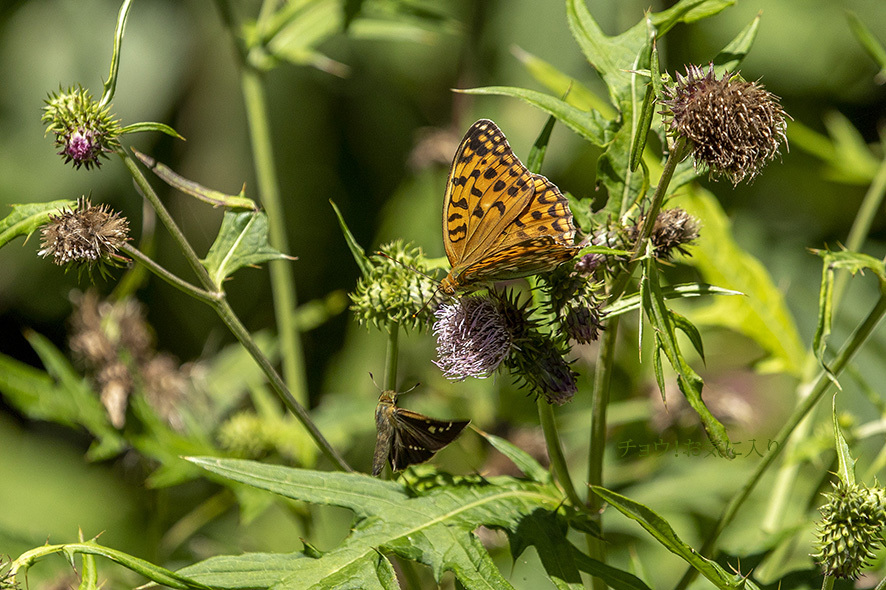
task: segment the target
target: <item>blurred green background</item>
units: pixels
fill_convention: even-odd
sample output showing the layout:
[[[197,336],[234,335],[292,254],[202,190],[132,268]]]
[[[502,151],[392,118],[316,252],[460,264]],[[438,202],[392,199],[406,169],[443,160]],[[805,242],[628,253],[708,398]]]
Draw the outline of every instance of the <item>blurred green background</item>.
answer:
[[[563,2],[528,0],[426,2],[459,26],[415,41],[377,41],[337,35],[321,46],[323,53],[348,66],[347,77],[283,63],[266,76],[271,121],[300,303],[352,289],[359,275],[328,202],[334,200],[360,243],[368,249],[398,237],[413,241],[432,256],[441,256],[440,208],[449,159],[464,130],[479,117],[495,119],[520,157],[525,157],[547,116],[514,99],[458,95],[450,89],[494,85],[540,88],[514,54],[517,48],[539,57],[605,96],[605,91],[569,34]],[[187,178],[225,192],[257,197],[233,47],[210,2],[136,1],[129,17],[113,111],[124,122],[164,121],[188,139],[185,143],[154,134],[125,137],[125,143],[157,158]],[[0,205],[71,198],[86,194],[125,213],[138,237],[143,203],[116,159],[91,172],[62,165],[40,123],[42,100],[57,89],[80,83],[98,96],[107,73],[119,1],[29,0],[0,6]],[[886,4],[880,0],[746,0],[707,21],[674,29],[661,47],[663,67],[672,73],[690,63],[705,64],[762,10],[758,39],[740,71],[747,80],[760,79],[796,121],[824,134],[826,118],[841,112],[868,142],[877,142],[886,120],[886,85],[846,25],[845,10],[856,12],[882,43],[886,43]],[[44,542],[73,541],[79,526],[88,537],[106,530],[101,542],[146,558],[175,515],[163,513],[178,498],[205,495],[208,483],[157,491],[144,489],[144,471],[128,456],[93,465],[82,458],[90,439],[68,429],[27,419],[0,401],[0,552],[14,556]],[[867,185],[834,181],[821,161],[793,146],[752,184],[738,187],[701,180],[716,194],[732,220],[738,242],[762,261],[784,293],[807,344],[814,333],[821,262],[806,247],[838,246],[845,237]],[[368,469],[376,391],[366,372],[383,372],[383,336],[356,326],[346,311],[303,335],[310,392],[324,424],[333,422],[345,403],[362,422],[347,455],[358,469]],[[0,352],[40,366],[22,331],[34,328],[65,350],[70,290],[87,288],[86,282],[37,257],[37,235],[0,250]],[[506,378],[449,385],[431,365],[434,341],[425,333],[402,338],[401,384],[424,383],[406,407],[473,419],[479,426],[510,435],[537,425],[533,401],[512,390]],[[766,439],[793,403],[793,382],[785,377],[756,375],[748,368],[761,352],[731,333],[708,331],[705,377],[709,390],[729,390],[747,406],[747,418],[732,429],[735,440]],[[187,362],[208,358],[232,340],[210,310],[153,277],[138,295],[156,332],[158,347]],[[649,439],[677,426],[678,409],[664,413],[648,367],[636,364],[636,333],[627,328],[618,398],[627,423],[639,417]],[[226,543],[237,516],[219,521],[191,547],[191,556],[247,549],[298,550],[298,538],[271,511]],[[581,197],[593,197],[595,151],[565,127],[557,126],[542,172],[564,190]],[[251,331],[274,326],[267,270],[245,269],[226,284],[231,303]],[[153,182],[200,255],[211,245],[222,214]],[[614,35],[637,22],[645,9],[662,10],[670,3],[623,0],[588,4],[606,32]],[[836,343],[869,307],[874,282],[853,281],[843,315],[837,318]],[[564,437],[576,444],[569,452],[583,462],[589,410],[577,402],[562,409]],[[649,464],[619,460],[616,443],[637,433],[618,430],[619,409],[613,409],[612,485],[641,476]],[[880,335],[858,360],[862,382],[885,383],[884,338]],[[439,460],[462,471],[482,468],[470,455],[482,446],[474,436]],[[637,494],[668,514],[670,495],[686,495],[666,478]],[[155,255],[162,264],[186,277],[189,269],[161,230]],[[675,459],[667,472],[682,483],[704,475],[698,465]],[[865,252],[883,257],[886,217],[880,212]],[[737,466],[713,494],[729,495],[742,469]],[[320,510],[329,522],[347,525],[347,515]],[[719,501],[703,506],[694,498],[699,513],[716,514]],[[874,411],[862,402],[848,402],[861,413]],[[238,8],[247,15],[258,9],[251,1]],[[674,519],[685,516],[674,498]],[[107,294],[114,285],[99,281],[99,289]],[[590,374],[581,369],[585,396]],[[593,348],[578,353],[593,359]]]

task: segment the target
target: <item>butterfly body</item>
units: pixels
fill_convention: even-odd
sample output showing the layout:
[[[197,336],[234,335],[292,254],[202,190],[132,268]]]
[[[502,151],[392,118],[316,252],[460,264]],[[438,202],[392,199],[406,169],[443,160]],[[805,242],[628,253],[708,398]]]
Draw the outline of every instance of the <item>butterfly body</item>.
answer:
[[[575,228],[567,200],[555,185],[543,176],[530,172],[514,154],[501,130],[491,120],[479,120],[469,129],[456,152],[451,167],[444,198],[443,221],[443,242],[451,267],[449,274],[441,281],[440,290],[449,295],[478,288],[488,282],[523,277],[551,270],[574,256],[580,248],[574,245]]]
[[[380,475],[387,459],[393,471],[400,471],[410,465],[427,461],[438,451],[453,441],[469,423],[469,421],[449,421],[437,420],[413,411],[396,407],[398,393],[391,390],[381,392],[375,415],[377,431],[377,438],[373,461],[372,476]]]

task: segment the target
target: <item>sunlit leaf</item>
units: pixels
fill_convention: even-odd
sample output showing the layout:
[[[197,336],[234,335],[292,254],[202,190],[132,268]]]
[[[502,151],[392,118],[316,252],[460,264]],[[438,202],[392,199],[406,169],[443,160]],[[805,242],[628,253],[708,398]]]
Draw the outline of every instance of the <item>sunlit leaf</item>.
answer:
[[[220,287],[225,279],[239,269],[245,266],[257,265],[271,260],[292,258],[272,248],[268,242],[268,223],[266,214],[262,212],[240,212],[226,211],[216,239],[206,257],[201,262],[208,271],[215,285]]]
[[[718,588],[725,590],[756,590],[756,586],[745,576],[728,573],[717,563],[704,557],[690,546],[683,542],[666,520],[651,509],[622,495],[599,486],[592,486],[591,490],[624,515],[640,524],[647,532],[667,549],[684,560]]]
[[[425,476],[411,475],[408,484],[386,481],[359,474],[322,472],[237,460],[193,458],[194,463],[218,475],[298,500],[352,509],[356,520],[347,539],[318,558],[299,553],[283,555],[261,554],[215,557],[184,569],[181,573],[207,584],[227,588],[281,588],[338,587],[345,580],[354,587],[382,587],[375,565],[380,553],[390,553],[428,565],[438,580],[444,571],[452,571],[464,588],[510,588],[473,532],[480,524],[505,530],[518,551],[535,545],[554,583],[561,588],[578,588],[581,583],[574,557],[577,551],[565,538],[566,524],[556,516],[564,498],[556,486],[506,477],[439,477],[428,469]]]

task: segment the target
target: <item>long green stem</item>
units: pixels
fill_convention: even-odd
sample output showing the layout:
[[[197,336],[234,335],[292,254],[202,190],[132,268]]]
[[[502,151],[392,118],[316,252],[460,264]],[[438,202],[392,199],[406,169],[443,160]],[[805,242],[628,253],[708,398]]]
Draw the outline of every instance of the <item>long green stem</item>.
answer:
[[[552,408],[543,396],[538,396],[537,403],[540,421],[544,435],[549,456],[554,473],[564,490],[569,500],[575,507],[580,509],[583,504],[574,487],[562,449]]]
[[[124,244],[119,249],[139,262],[156,275],[177,289],[202,301],[210,304],[218,300],[220,296],[217,293],[204,290],[197,287],[173,274],[136,248],[128,244]]]
[[[387,326],[388,336],[385,360],[384,389],[396,391],[397,385],[398,351],[399,351],[398,343],[399,337],[399,325],[394,322],[389,322]]]
[[[330,444],[312,421],[307,411],[294,397],[289,391],[285,383],[255,342],[250,334],[239,320],[224,298],[213,306],[226,325],[259,365],[267,377],[273,389],[284,403],[293,413],[306,429],[322,451],[336,467],[345,471],[354,471],[344,459]]]
[[[734,517],[737,512],[773,461],[780,455],[794,429],[815,406],[832,385],[830,378],[822,370],[809,393],[796,408],[774,439],[776,446],[765,455],[741,490],[729,501],[708,538],[700,551],[702,555],[713,557],[719,536]],[[862,323],[857,327],[831,365],[832,372],[837,376],[864,343],[886,313],[886,295],[881,295],[874,307]],[[690,567],[675,588],[679,590],[685,589],[697,575],[698,571]]]
[[[174,240],[191,268],[205,289],[215,291],[216,287],[206,269],[200,262],[199,258],[166,208],[131,156],[121,149],[118,154],[144,196],[148,201],[165,227]]]
[[[241,83],[249,129],[254,162],[260,200],[268,215],[270,245],[279,251],[289,253],[285,219],[276,172],[267,107],[267,99],[261,74],[245,62],[241,64]],[[284,379],[298,402],[303,405],[309,403],[301,338],[295,323],[294,314],[297,304],[296,290],[291,270],[291,264],[283,260],[269,262],[269,268],[281,355],[281,365]]]
[[[886,158],[884,158],[873,181],[869,187],[854,220],[846,241],[846,248],[851,251],[860,250],[886,194]],[[797,473],[800,467],[799,462],[789,462],[779,467],[773,490],[762,525],[763,530],[774,532],[780,529],[785,512],[784,508],[791,500]],[[802,381],[797,388],[799,402],[806,393],[818,369],[818,362],[811,350],[807,355]],[[840,302],[845,291],[849,276],[848,272],[840,272],[836,279],[831,304],[834,310],[839,309]],[[808,419],[801,422],[789,442],[789,451],[804,442],[812,426],[812,421]]]
[[[354,471],[323,436],[310,418],[306,409],[294,397],[287,388],[285,383],[230,307],[222,291],[214,285],[211,278],[187,240],[153,189],[135,163],[126,153],[121,151],[120,156],[147,200],[153,207],[161,221],[179,245],[183,254],[208,292],[203,296],[185,281],[173,279],[174,275],[163,272],[159,265],[149,263],[146,267],[185,292],[191,293],[210,304],[229,329],[253,357],[265,374],[274,390],[283,402],[296,416],[321,450],[338,468],[348,471]],[[134,248],[132,254],[136,258]]]
[[[611,377],[615,358],[615,346],[619,325],[619,317],[608,320],[601,335],[597,362],[595,368],[591,407],[592,411],[588,467],[588,485],[603,485],[603,464],[606,440],[607,422],[607,412],[610,396]],[[595,537],[587,536],[590,557],[605,563],[605,541]],[[588,493],[587,503],[592,518],[601,526],[603,502],[596,494]],[[604,580],[594,577],[593,588],[605,588]]]
[[[652,233],[655,222],[664,200],[669,183],[678,164],[686,156],[687,144],[685,139],[680,139],[670,153],[666,161],[651,201],[649,209],[645,215],[641,232],[635,244],[631,258],[625,270],[617,276],[609,293],[607,303],[612,304],[625,292],[635,269],[645,251],[646,245]]]

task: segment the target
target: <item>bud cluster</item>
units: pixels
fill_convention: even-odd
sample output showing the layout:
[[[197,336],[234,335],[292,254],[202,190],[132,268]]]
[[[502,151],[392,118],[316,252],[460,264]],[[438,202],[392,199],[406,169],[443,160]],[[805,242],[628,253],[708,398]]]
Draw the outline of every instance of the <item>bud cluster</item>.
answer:
[[[383,330],[391,322],[407,327],[420,329],[432,322],[432,316],[428,303],[437,295],[436,283],[425,274],[428,270],[424,255],[420,249],[398,240],[381,247],[381,254],[371,258],[372,268],[367,274],[360,278],[354,291],[350,296],[352,302],[351,309],[360,324],[371,324]]]
[[[825,494],[827,502],[820,510],[823,518],[817,524],[818,553],[812,556],[822,569],[823,575],[845,578],[857,578],[878,550],[882,541],[881,531],[886,521],[886,490],[879,488],[867,488],[857,485],[847,485],[842,482],[833,484],[834,492]]]

